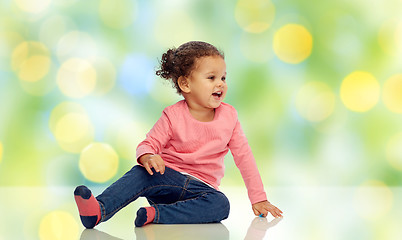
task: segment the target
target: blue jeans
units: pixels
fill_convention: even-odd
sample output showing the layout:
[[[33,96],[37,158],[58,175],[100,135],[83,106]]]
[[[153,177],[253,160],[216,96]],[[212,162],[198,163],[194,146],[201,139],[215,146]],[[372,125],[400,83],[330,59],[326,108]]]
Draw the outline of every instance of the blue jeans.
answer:
[[[121,209],[139,197],[144,197],[148,200],[149,204],[155,208],[156,212],[154,223],[173,224],[188,224],[211,223],[216,223],[227,218],[229,214],[230,206],[227,197],[221,192],[190,176],[184,175],[170,168],[166,167],[165,172],[163,175],[154,171],[154,175],[150,175],[143,167],[136,165],[123,176],[107,188],[96,198],[100,204],[101,210],[101,222],[106,221]]]

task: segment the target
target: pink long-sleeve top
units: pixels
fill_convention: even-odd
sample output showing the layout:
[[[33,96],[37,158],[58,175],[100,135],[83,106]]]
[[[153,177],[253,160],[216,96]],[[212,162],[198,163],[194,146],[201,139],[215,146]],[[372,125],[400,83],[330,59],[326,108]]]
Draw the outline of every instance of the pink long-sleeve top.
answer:
[[[165,162],[165,166],[169,167],[177,171],[189,174],[205,182],[218,189],[225,170],[224,161],[224,157],[230,149],[236,165],[239,169],[247,189],[249,198],[252,204],[267,200],[263,185],[257,166],[246,137],[239,122],[235,108],[228,104],[222,102],[219,107],[215,109],[215,115],[213,121],[207,122],[201,122],[193,118],[189,110],[186,101],[182,100],[173,105],[165,108],[160,118],[146,136],[146,139],[138,145],[136,155],[137,159],[143,155],[148,153],[153,154],[159,154]]]

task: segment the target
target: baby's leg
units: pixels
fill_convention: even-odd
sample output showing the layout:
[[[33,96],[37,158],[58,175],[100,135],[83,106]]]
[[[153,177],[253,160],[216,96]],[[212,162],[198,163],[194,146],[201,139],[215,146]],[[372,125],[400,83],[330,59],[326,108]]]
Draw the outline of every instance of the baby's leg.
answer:
[[[83,225],[87,228],[92,228],[102,221],[106,221],[122,208],[139,197],[138,191],[146,187],[146,183],[150,183],[143,174],[147,172],[140,166],[135,166],[122,177],[107,188],[96,199],[92,194],[90,190],[85,186],[79,186],[75,189],[74,194],[75,199]]]
[[[81,188],[85,188],[84,194],[75,194],[78,208],[81,216],[84,216],[80,219],[91,217],[92,221],[82,220],[83,224],[86,228],[92,228],[97,224],[108,220],[121,209],[139,197],[153,197],[162,199],[165,202],[174,202],[179,199],[183,191],[183,187],[185,183],[186,177],[179,173],[167,167],[163,175],[157,173],[150,175],[142,166],[135,166],[123,176],[107,188],[98,196],[94,198],[89,189],[84,186],[77,187],[77,189]],[[100,215],[98,215],[98,211],[91,211],[89,209],[100,209]]]
[[[217,193],[207,193],[197,198],[181,201],[171,204],[163,205],[155,205],[156,213],[153,223],[178,224],[189,224],[212,223],[216,223],[222,221],[228,217],[230,208],[229,203],[226,197]]]
[[[191,179],[183,195],[182,199],[174,203],[166,204],[157,204],[151,205],[156,209],[154,223],[177,224],[189,224],[212,223],[220,222],[228,217],[230,209],[230,205],[226,196],[221,192],[209,187],[206,185],[196,180]]]

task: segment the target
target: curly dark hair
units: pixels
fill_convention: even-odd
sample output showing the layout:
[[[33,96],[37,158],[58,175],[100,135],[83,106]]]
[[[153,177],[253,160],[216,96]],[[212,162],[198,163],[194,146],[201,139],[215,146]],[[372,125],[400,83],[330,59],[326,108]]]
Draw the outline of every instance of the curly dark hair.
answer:
[[[162,56],[159,69],[156,71],[156,75],[161,77],[171,82],[176,89],[178,94],[181,94],[181,90],[178,84],[178,77],[183,76],[188,77],[194,69],[196,59],[203,57],[212,56],[219,56],[224,58],[224,53],[219,50],[214,46],[208,43],[200,41],[191,41],[181,45],[177,49],[175,48],[168,49]]]

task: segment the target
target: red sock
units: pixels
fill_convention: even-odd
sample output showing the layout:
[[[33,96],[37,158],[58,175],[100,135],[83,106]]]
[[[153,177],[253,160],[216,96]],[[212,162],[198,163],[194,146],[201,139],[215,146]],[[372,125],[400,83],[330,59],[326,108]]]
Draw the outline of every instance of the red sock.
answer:
[[[92,228],[100,222],[101,216],[100,206],[98,202],[89,189],[85,186],[79,186],[75,189],[74,194],[74,196],[79,212],[82,224],[87,228]]]
[[[137,217],[135,221],[135,226],[137,227],[141,227],[152,222],[155,219],[156,211],[154,207],[147,207],[143,208],[140,208],[137,212]]]

